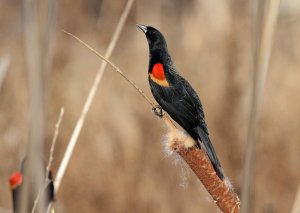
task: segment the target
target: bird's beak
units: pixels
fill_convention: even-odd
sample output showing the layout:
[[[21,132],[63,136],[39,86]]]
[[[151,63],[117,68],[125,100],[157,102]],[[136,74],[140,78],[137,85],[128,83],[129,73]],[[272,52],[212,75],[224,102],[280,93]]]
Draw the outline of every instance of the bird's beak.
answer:
[[[137,27],[141,29],[144,33],[147,33],[147,26],[140,24],[136,24]]]

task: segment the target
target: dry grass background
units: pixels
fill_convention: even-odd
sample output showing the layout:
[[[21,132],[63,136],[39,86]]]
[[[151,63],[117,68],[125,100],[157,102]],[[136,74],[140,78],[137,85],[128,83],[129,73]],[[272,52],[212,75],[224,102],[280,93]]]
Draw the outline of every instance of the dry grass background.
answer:
[[[163,122],[153,116],[149,106],[125,81],[108,67],[88,116],[57,198],[58,209],[63,212],[216,212],[216,207],[201,184],[183,163],[174,164],[176,158],[166,157],[162,143],[164,131]],[[144,35],[135,27],[135,22],[156,26],[165,34],[170,51],[177,66],[181,72],[191,83],[201,96],[212,140],[224,169],[239,193],[241,189],[245,141],[249,110],[252,62],[250,1],[186,1],[182,0],[170,1],[150,1],[142,0],[135,3],[120,39],[111,59],[118,66],[147,93],[150,94],[147,78],[148,48]],[[254,212],[290,212],[300,178],[299,161],[300,139],[300,49],[300,9],[298,1],[284,1],[281,6],[269,73],[266,84],[261,118],[259,123],[256,163]],[[50,144],[60,107],[64,106],[65,112],[54,154],[53,170],[55,174],[94,77],[101,61],[87,50],[60,31],[64,29],[74,33],[100,51],[104,53],[126,1],[60,0],[57,4],[57,21],[54,41],[52,66],[46,77],[46,124],[45,153],[49,153]],[[0,58],[10,55],[10,66],[0,88],[0,207],[11,208],[11,198],[8,185],[8,179],[11,173],[16,170],[25,152],[28,136],[28,96],[27,75],[25,69],[24,33],[21,1],[3,0],[0,4]]]

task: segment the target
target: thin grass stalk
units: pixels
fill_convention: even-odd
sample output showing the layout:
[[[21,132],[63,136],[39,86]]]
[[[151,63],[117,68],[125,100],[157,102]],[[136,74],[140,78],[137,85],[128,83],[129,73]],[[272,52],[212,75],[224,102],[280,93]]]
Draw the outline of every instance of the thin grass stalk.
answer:
[[[115,65],[111,62],[110,63],[109,59],[102,55],[89,45],[79,38],[73,34],[63,30],[63,32],[72,37],[82,44],[97,56],[104,61],[110,65],[114,70],[115,71],[120,75],[139,92],[146,101],[153,107],[155,107],[156,106],[146,94],[132,81]]]
[[[45,181],[46,182],[48,178],[50,172],[53,159],[54,151],[57,139],[59,133],[59,129],[63,118],[64,112],[64,108],[62,108],[61,107],[60,112],[57,123],[56,122],[54,134],[52,139],[50,151],[49,156],[49,158],[46,170],[47,172],[46,176]]]
[[[68,165],[76,144],[85,120],[87,114],[89,110],[100,82],[101,80],[107,64],[105,61],[103,61],[97,73],[92,86],[88,95],[87,99],[84,104],[84,106],[74,129],[64,156],[57,173],[54,184],[56,193],[59,189]],[[106,51],[105,55],[108,59],[110,57],[115,47],[126,20],[133,4],[134,0],[128,0],[128,1],[123,11],[108,47]]]
[[[51,180],[49,180],[50,169],[52,164],[53,158],[54,150],[58,135],[59,131],[59,129],[64,113],[64,108],[61,108],[57,123],[56,122],[54,134],[52,139],[50,151],[48,163],[46,169],[46,173],[44,183],[44,187],[40,189],[40,190],[34,202],[34,204],[31,213],[34,213],[37,207],[38,201],[39,203],[40,198],[45,191],[48,186],[49,185]],[[53,203],[50,203],[47,208],[47,212],[49,212],[51,208],[52,204]]]

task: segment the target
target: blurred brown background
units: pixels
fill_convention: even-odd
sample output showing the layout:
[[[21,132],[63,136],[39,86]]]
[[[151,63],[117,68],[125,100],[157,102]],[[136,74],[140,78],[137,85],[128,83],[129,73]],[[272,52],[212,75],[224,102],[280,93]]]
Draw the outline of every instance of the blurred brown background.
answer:
[[[57,198],[57,212],[217,212],[217,208],[201,184],[184,164],[174,156],[168,157],[163,147],[163,139],[165,132],[164,124],[152,114],[150,106],[134,89],[108,66],[99,88],[83,129]],[[212,141],[226,173],[231,180],[237,192],[241,192],[243,164],[249,110],[252,64],[251,1],[228,1],[141,0],[134,3],[132,10],[111,59],[119,67],[151,97],[147,80],[148,58],[148,46],[142,32],[134,24],[139,23],[157,27],[164,33],[172,56],[178,68],[201,96]],[[269,72],[267,79],[258,134],[256,163],[254,211],[270,213],[277,212],[290,212],[300,178],[299,164],[300,160],[300,93],[300,3],[296,0],[287,0],[282,3],[280,11]],[[45,155],[48,156],[50,144],[60,107],[65,107],[65,115],[61,127],[54,156],[53,169],[55,174],[69,139],[101,61],[85,48],[61,32],[61,28],[71,32],[90,44],[101,53],[105,52],[126,1],[90,0],[61,0],[57,2],[56,25],[52,50],[53,59],[45,80],[46,92],[46,122]],[[0,87],[0,207],[11,208],[11,197],[8,184],[8,178],[13,171],[17,170],[24,155],[28,136],[28,87],[25,60],[22,0],[0,0],[0,59],[8,57],[11,63]]]

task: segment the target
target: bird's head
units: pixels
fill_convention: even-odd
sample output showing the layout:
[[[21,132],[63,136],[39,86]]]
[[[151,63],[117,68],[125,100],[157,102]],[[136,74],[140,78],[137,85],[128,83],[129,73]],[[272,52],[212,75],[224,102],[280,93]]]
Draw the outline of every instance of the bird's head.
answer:
[[[12,191],[16,189],[17,187],[21,186],[23,179],[22,174],[20,172],[16,172],[12,174],[9,180],[10,188]]]
[[[167,45],[164,37],[161,32],[154,28],[154,27],[142,25],[143,24],[136,24],[136,26],[142,30],[145,34],[148,42],[150,51],[152,51],[164,49],[166,50],[167,49]]]

